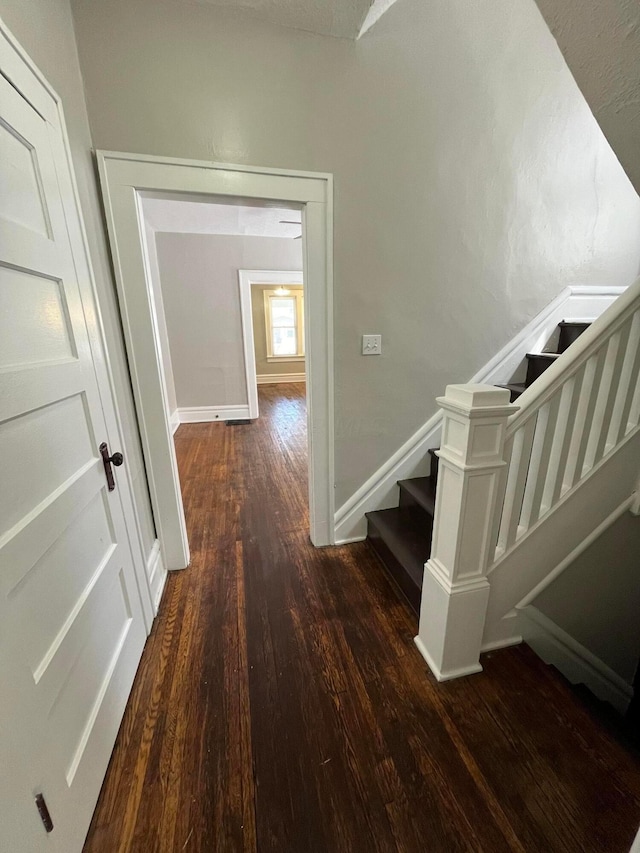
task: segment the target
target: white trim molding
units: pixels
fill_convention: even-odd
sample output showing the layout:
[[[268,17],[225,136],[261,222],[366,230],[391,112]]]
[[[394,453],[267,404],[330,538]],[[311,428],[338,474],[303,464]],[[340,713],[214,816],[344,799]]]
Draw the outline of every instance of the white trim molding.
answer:
[[[180,425],[180,417],[178,409],[171,413],[170,418],[170,424],[172,435],[176,435],[175,434],[177,430]]]
[[[147,561],[147,575],[153,603],[154,611],[154,615],[157,615],[162,594],[166,582],[167,572],[163,564],[159,540],[156,539],[149,554]]]
[[[234,202],[240,198],[265,205],[280,201],[302,210],[303,240],[303,277],[305,288],[305,337],[307,345],[307,385],[309,468],[310,539],[317,547],[334,543],[334,499],[333,254],[333,175],[315,173],[129,153],[97,151],[97,160],[135,402],[155,521],[166,568],[181,569],[189,563],[189,548],[176,460],[149,281],[149,264],[145,243],[142,199],[143,193],[194,193]]]
[[[245,404],[243,405],[230,405],[199,407],[183,407],[178,409],[179,422],[182,424],[192,423],[215,422],[223,422],[227,420],[242,419],[251,419],[249,406]]]
[[[251,286],[256,285],[287,284],[299,286],[303,285],[304,276],[303,271],[254,270],[239,269],[238,275],[245,370],[247,392],[251,420],[259,416],[257,385],[262,384],[256,374],[255,344],[253,328]]]
[[[260,385],[281,384],[302,383],[306,381],[306,373],[292,373],[290,374],[263,374],[257,376],[257,384]]]
[[[608,702],[623,715],[626,711],[633,694],[633,688],[607,665],[536,608],[528,605],[520,611],[520,625],[524,639],[545,662],[554,666],[572,683],[584,683],[595,696],[604,701]]]
[[[366,539],[366,512],[398,505],[398,480],[429,475],[428,449],[439,446],[443,414],[438,410],[336,511],[335,520],[336,544],[345,544]],[[522,366],[527,352],[541,350],[550,339],[559,322],[566,320],[593,322],[628,288],[608,286],[572,286],[566,288],[522,330],[469,380],[469,384],[507,384]]]

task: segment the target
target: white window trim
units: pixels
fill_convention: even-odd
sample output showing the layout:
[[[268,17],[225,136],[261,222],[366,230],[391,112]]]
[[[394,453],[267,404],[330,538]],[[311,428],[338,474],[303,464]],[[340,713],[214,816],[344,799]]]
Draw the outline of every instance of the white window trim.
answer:
[[[302,286],[297,286],[290,285],[291,288],[287,294],[281,294],[277,292],[277,288],[263,291],[265,318],[266,348],[268,362],[299,362],[304,361],[305,355],[304,324],[304,297]],[[274,298],[294,298],[296,303],[296,353],[291,355],[278,355],[273,353],[271,301]]]

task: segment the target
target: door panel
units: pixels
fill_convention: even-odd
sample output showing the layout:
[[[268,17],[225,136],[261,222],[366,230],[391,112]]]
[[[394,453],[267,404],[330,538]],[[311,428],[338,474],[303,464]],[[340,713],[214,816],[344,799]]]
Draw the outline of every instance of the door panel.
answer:
[[[0,270],[0,309],[4,314],[14,317],[15,321],[0,342],[0,369],[10,366],[15,367],[38,363],[56,362],[76,356],[69,324],[63,289],[59,281],[24,271],[4,268]],[[43,330],[42,318],[46,318],[46,324]]]
[[[110,400],[108,387],[100,392],[87,325],[96,321],[89,289],[77,281],[60,186],[69,181],[60,128],[45,119],[0,75],[0,463],[3,475],[0,496],[0,678],[3,694],[0,704],[0,789],[0,849],[5,853],[46,850],[73,853],[81,849],[146,636],[140,601],[119,493],[108,491],[98,444],[107,437],[102,400]],[[33,800],[38,792],[44,793],[55,828],[47,837]]]

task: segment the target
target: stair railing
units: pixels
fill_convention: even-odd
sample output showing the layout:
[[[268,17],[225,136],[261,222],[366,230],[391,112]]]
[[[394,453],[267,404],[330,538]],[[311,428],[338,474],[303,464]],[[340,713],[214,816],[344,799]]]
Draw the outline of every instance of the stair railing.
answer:
[[[630,287],[518,398],[517,405],[508,404],[508,392],[491,386],[467,385],[448,386],[444,397],[438,400],[444,412],[431,556],[425,566],[419,632],[415,642],[439,681],[481,670],[479,656],[491,586],[488,579],[495,568],[576,488],[639,427],[640,413],[640,279]]]
[[[504,457],[507,464],[503,476],[504,500],[498,503],[494,527],[495,548],[492,563],[496,563],[512,550],[534,525],[538,524],[567,493],[579,485],[599,463],[615,450],[640,421],[640,279],[629,288],[517,400],[518,410],[507,422]]]

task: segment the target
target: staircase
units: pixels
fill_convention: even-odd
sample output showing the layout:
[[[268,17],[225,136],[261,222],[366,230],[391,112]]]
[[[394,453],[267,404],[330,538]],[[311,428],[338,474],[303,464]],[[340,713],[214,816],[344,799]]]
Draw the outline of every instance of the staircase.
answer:
[[[366,513],[368,526],[367,537],[399,593],[417,615],[420,609],[421,594],[424,565],[430,556],[435,510],[436,487],[438,474],[438,457],[432,448],[430,454],[430,476],[398,481],[400,506]],[[589,323],[577,321],[563,321],[558,324],[557,334],[551,338],[557,340],[555,350],[526,354],[527,364],[525,381],[498,386],[509,390],[511,402],[516,401],[578,338],[589,327]]]

